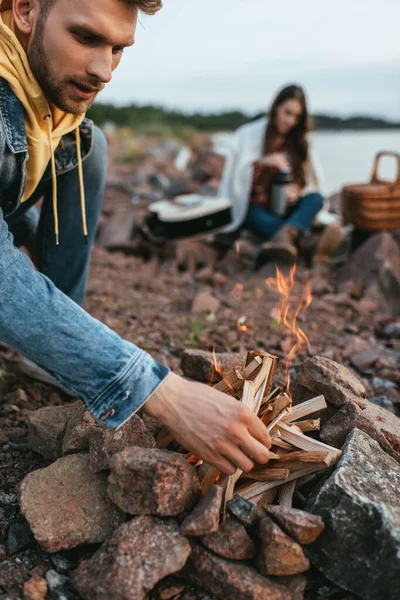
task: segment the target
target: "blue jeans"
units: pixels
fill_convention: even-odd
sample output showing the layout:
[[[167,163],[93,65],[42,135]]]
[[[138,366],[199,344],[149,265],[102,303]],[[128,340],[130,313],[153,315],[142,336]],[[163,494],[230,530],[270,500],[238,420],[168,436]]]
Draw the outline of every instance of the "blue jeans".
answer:
[[[278,217],[269,212],[267,208],[253,204],[250,205],[246,219],[245,226],[266,239],[270,239],[284,225],[294,227],[299,230],[301,235],[304,235],[306,231],[310,228],[316,215],[321,209],[323,205],[323,196],[319,193],[315,192],[306,195],[300,198],[296,204],[290,209],[285,217]]]
[[[83,301],[91,246],[94,240],[104,192],[107,164],[107,150],[105,138],[99,129],[95,128],[94,144],[91,152],[83,162],[89,242],[86,246],[83,236],[77,169],[72,170],[58,177],[58,202],[60,237],[60,246],[55,245],[51,199],[51,181],[42,181],[33,195],[8,217],[4,218],[0,200],[0,339],[35,362],[84,401],[95,417],[111,428],[119,427],[141,407],[162,382],[169,370],[132,343],[125,341],[103,324],[93,318],[80,307]],[[36,271],[32,263],[16,246],[36,240],[40,271]],[[34,204],[44,193],[44,201],[39,219]],[[16,235],[15,244],[12,233]]]

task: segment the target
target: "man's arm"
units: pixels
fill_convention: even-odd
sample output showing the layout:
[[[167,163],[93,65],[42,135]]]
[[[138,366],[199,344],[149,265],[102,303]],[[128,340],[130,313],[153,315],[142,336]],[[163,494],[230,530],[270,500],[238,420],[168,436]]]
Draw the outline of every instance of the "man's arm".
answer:
[[[119,427],[146,403],[145,410],[167,425],[183,445],[227,473],[233,472],[235,465],[247,471],[253,463],[249,455],[257,462],[267,462],[269,437],[262,423],[245,407],[235,400],[204,385],[188,382],[173,374],[140,348],[122,339],[107,327],[92,317],[55,287],[49,279],[36,271],[27,257],[14,247],[12,239],[0,208],[0,339],[5,342],[49,372],[56,380],[82,398],[95,417],[107,426],[113,428]]]

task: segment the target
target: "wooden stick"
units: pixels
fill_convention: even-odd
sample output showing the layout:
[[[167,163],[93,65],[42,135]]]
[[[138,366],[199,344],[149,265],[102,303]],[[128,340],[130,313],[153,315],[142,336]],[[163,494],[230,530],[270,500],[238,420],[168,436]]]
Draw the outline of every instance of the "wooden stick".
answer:
[[[296,485],[296,481],[294,480],[282,485],[279,489],[279,505],[285,508],[292,508],[293,498],[295,490]]]
[[[267,427],[268,432],[271,432],[275,427],[288,413],[288,409],[286,407]]]
[[[212,387],[224,393],[230,394],[233,392],[237,392],[242,389],[245,380],[250,379],[255,376],[262,363],[262,357],[256,356],[246,368],[242,372],[235,370],[226,375],[222,380]]]
[[[170,433],[169,429],[166,427],[164,425],[157,435],[156,440],[156,442],[157,448],[162,449],[166,449],[171,442],[172,442],[174,438],[172,433]]]
[[[305,432],[318,431],[320,430],[320,426],[321,420],[319,419],[309,419],[307,420],[301,421],[297,421],[296,424],[297,428],[299,428],[303,433]]]
[[[216,467],[212,466],[207,463],[203,463],[199,468],[197,472],[198,473],[201,485],[201,493],[203,497],[205,496],[214,484],[220,472]]]
[[[308,415],[313,413],[328,408],[324,397],[325,396],[321,395],[303,403],[299,404],[292,408],[291,412],[284,419],[284,423],[291,423]]]
[[[272,436],[272,445],[290,451],[296,451],[296,447],[284,441],[278,436]]]
[[[289,469],[285,468],[272,468],[270,469],[254,469],[247,473],[243,473],[242,477],[259,481],[271,481],[280,480],[284,481],[288,479],[290,473]]]
[[[303,434],[296,431],[281,421],[278,426],[279,432],[283,441],[293,445],[300,449],[310,451],[326,450],[332,453],[335,460],[338,460],[342,453],[341,450],[338,449],[308,437]]]
[[[276,496],[277,492],[277,488],[273,488],[253,498],[252,502],[257,504],[261,508],[265,506],[270,505],[272,504]]]
[[[261,366],[253,380],[244,382],[243,395],[241,402],[247,406],[257,414],[267,385],[272,385],[272,380],[277,368],[278,358],[266,353],[262,353],[262,356],[255,356],[254,360],[261,359]],[[227,503],[233,496],[235,485],[242,473],[241,469],[237,469],[236,473],[228,478],[225,494],[224,506],[225,508]],[[251,358],[255,353],[248,353],[246,362],[252,364]]]
[[[314,465],[323,468],[327,468],[331,465],[333,458],[330,451],[297,451],[282,456],[277,459],[269,460],[268,467],[275,468],[286,468],[292,470],[298,470]]]
[[[241,486],[234,494],[238,493],[244,498],[250,500],[256,496],[261,494],[268,490],[279,486],[284,484],[284,481],[275,481],[273,482],[259,482],[252,484],[248,486]],[[325,469],[314,467],[309,467],[290,474],[287,482],[292,481],[296,479],[302,478],[303,476],[321,472],[321,471]]]
[[[291,400],[289,396],[285,393],[283,393],[275,399],[273,403],[273,408],[271,412],[266,409],[262,412],[260,417],[264,424],[267,425],[271,423],[285,408],[289,408],[291,405]],[[285,417],[287,418],[290,416],[288,415]]]

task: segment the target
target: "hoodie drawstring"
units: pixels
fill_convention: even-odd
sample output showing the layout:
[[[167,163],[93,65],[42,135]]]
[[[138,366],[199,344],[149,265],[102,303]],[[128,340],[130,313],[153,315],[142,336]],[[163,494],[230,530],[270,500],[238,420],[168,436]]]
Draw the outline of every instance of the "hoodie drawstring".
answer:
[[[50,152],[51,162],[52,186],[52,198],[54,221],[54,231],[56,238],[56,245],[59,245],[59,226],[58,221],[57,198],[57,181],[56,176],[55,159],[51,139],[52,128],[51,125],[51,115],[49,114],[43,118],[47,119],[48,133],[48,139]]]
[[[87,245],[88,237],[86,215],[85,195],[83,177],[83,173],[82,164],[80,131],[78,126],[75,130],[76,148],[77,152],[78,164],[78,172],[80,191],[80,199],[81,207],[82,223],[83,231],[85,242]]]
[[[47,128],[51,162],[52,188],[52,199],[54,222],[54,231],[56,239],[56,245],[59,245],[59,227],[57,201],[57,181],[56,172],[54,151],[53,151],[51,138],[52,130],[51,115],[49,114],[43,118],[47,119]],[[78,173],[80,192],[80,200],[82,219],[83,232],[85,241],[86,244],[88,239],[86,214],[85,193],[84,188],[82,162],[79,125],[75,130],[75,136],[78,164]]]

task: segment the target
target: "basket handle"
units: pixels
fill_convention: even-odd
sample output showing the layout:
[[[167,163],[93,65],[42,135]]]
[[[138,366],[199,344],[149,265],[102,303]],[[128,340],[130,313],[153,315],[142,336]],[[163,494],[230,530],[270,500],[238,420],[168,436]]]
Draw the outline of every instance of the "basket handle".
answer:
[[[400,192],[400,154],[394,151],[381,151],[376,155],[373,168],[371,179],[371,183],[380,183],[381,181],[378,176],[378,173],[380,161],[383,156],[391,156],[396,158],[398,167],[397,170],[397,177],[393,183],[392,192],[399,190]]]

